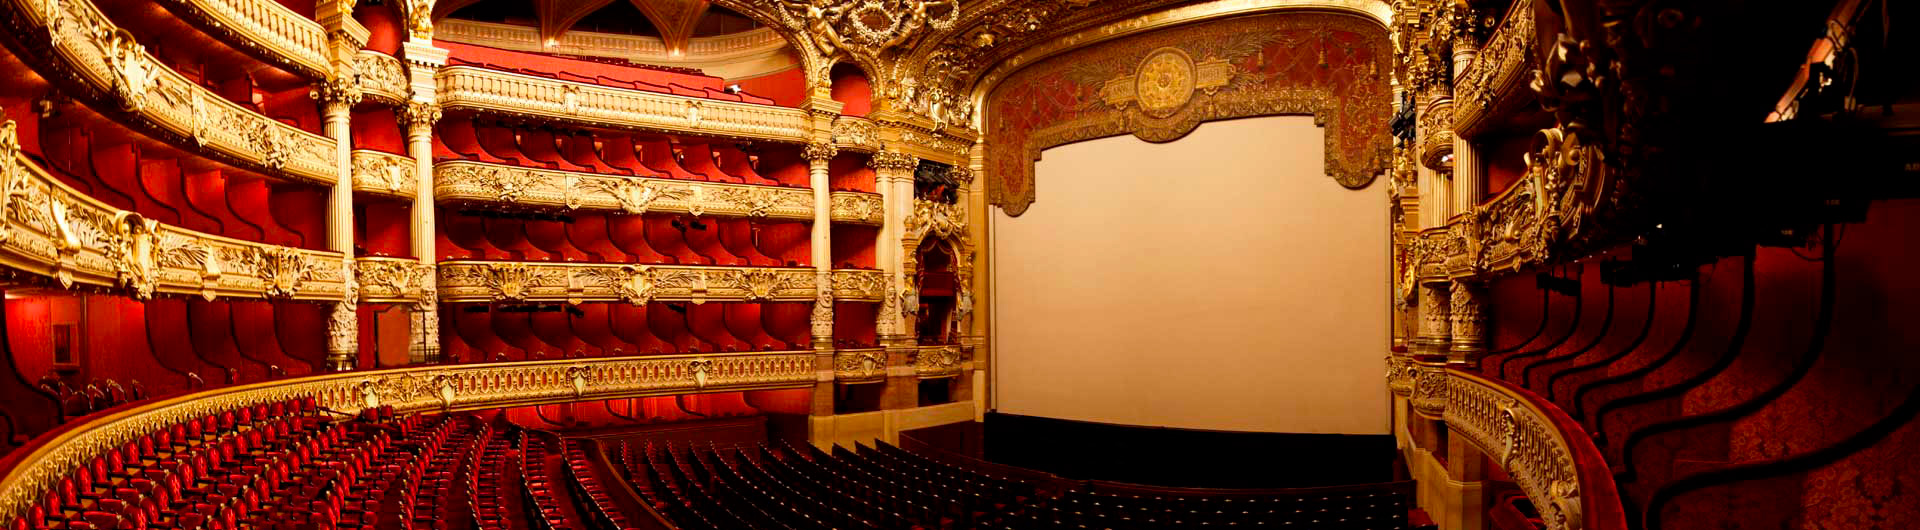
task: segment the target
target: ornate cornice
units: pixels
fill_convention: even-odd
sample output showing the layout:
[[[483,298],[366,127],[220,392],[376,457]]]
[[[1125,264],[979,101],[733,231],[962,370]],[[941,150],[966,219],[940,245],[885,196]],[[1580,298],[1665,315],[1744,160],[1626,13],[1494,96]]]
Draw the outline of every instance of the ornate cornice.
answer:
[[[167,141],[183,149],[269,175],[290,180],[330,185],[339,179],[334,140],[293,127],[240,106],[183,77],[149,54],[127,31],[121,29],[87,0],[11,0],[1,3],[17,39],[35,52],[22,54],[24,60],[36,61],[41,73],[64,84],[72,94],[103,113],[125,115],[124,124]]]
[[[415,258],[373,257],[360,257],[355,260],[355,277],[359,290],[359,303],[414,303],[433,299],[432,291],[436,268]]]
[[[314,20],[298,13],[273,0],[162,0],[175,14],[234,47],[250,51],[256,56],[314,79],[331,77],[333,70],[327,51],[328,41],[325,28]]]
[[[450,203],[482,203],[524,208],[606,210],[637,214],[654,212],[809,221],[813,219],[813,195],[810,189],[776,187],[606,175],[455,160],[435,164],[435,199]],[[857,192],[831,192],[834,222],[873,225],[881,224],[880,195]]]
[[[655,92],[604,87],[465,66],[442,68],[437,75],[439,104],[448,110],[460,109],[569,122],[596,127],[615,127],[653,131],[805,143],[811,134],[812,121],[806,110],[664,94]]]
[[[815,357],[811,351],[619,357],[420,367],[375,371],[338,373],[231,386],[167,398],[124,408],[70,427],[35,444],[15,450],[19,458],[0,481],[0,519],[11,520],[21,517],[75,469],[158,428],[252,405],[311,398],[324,409],[350,414],[372,407],[390,406],[399,414],[455,411],[691,393],[810,387],[815,381]]]
[[[358,78],[358,83],[364,96],[370,99],[391,105],[404,105],[411,96],[411,81],[403,62],[392,56],[370,50],[360,50],[354,57]]]
[[[846,382],[851,383],[884,381],[887,375],[888,352],[883,349],[840,350],[834,351],[834,378],[836,382]]]
[[[972,350],[967,347],[956,345],[941,345],[937,346],[920,346],[915,349],[910,363],[916,376],[923,378],[939,378],[959,375],[970,369]]]
[[[813,301],[816,291],[813,268],[772,268],[521,262],[446,261],[438,265],[438,296],[444,302],[528,301],[580,303],[587,302],[622,302],[641,304],[657,301]]]
[[[1477,447],[1512,477],[1516,485],[1534,502],[1549,530],[1613,530],[1626,528],[1613,478],[1604,465],[1581,462],[1604,462],[1603,457],[1575,422],[1562,411],[1528,391],[1461,370],[1453,369],[1442,371],[1445,403],[1444,419],[1450,432]]]
[[[878,270],[859,270],[843,269],[832,271],[832,289],[833,299],[837,301],[864,302],[880,302],[886,295],[888,281],[886,272]]]
[[[406,156],[365,149],[352,150],[352,183],[354,192],[404,199],[412,199],[417,193],[417,165],[414,159]]]
[[[1535,46],[1537,42],[1534,1],[1514,2],[1508,15],[1474,59],[1453,81],[1454,105],[1451,128],[1458,134],[1463,132],[1470,133],[1490,114],[1497,101],[1510,94],[1527,89],[1525,82],[1538,67]]]
[[[200,296],[210,300],[219,297],[339,300],[346,298],[346,281],[341,253],[299,249],[237,240],[162,224],[133,212],[119,210],[71,188],[33,164],[19,150],[12,120],[0,127],[0,213],[0,266],[48,277],[62,288],[86,285],[120,290],[140,300],[164,293]]]

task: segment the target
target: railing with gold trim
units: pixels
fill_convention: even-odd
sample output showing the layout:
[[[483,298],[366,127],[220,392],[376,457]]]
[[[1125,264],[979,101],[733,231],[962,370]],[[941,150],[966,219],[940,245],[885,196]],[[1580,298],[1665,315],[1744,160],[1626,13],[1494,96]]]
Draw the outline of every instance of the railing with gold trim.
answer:
[[[77,284],[124,289],[132,297],[146,299],[159,292],[206,297],[288,298],[306,300],[342,300],[345,292],[344,258],[340,253],[300,249],[238,240],[170,226],[112,206],[73,189],[30,162],[18,149],[12,120],[0,126],[0,200],[0,266],[51,277],[65,289]]]
[[[920,378],[935,378],[955,376],[962,374],[971,368],[971,348],[959,345],[925,345],[917,347],[910,362],[915,374]]]
[[[336,141],[280,122],[226,100],[165,66],[87,0],[4,0],[5,16],[14,21],[10,27],[22,31],[15,37],[36,52],[22,58],[39,62],[50,79],[70,79],[76,95],[88,100],[99,110],[130,113],[126,125],[152,133],[179,147],[273,176],[299,181],[330,185],[340,178],[335,158]]]
[[[843,349],[834,351],[834,377],[836,382],[847,382],[851,383],[884,381],[887,375],[888,353],[884,348],[868,348],[866,349]]]
[[[359,288],[359,302],[364,303],[411,303],[428,300],[428,280],[435,279],[435,267],[414,258],[382,257],[360,257],[355,259],[355,278]]]
[[[399,413],[470,410],[686,393],[811,387],[816,377],[813,351],[588,358],[465,365],[444,365],[361,372],[347,372],[262,382],[208,390],[150,402],[84,421],[15,449],[18,458],[0,481],[0,520],[12,521],[24,514],[62,479],[84,464],[162,427],[250,405],[313,397],[322,408],[353,414],[367,407],[391,406]]]
[[[677,54],[659,37],[572,30],[562,33],[549,45],[537,28],[524,25],[482,22],[449,18],[435,24],[434,37],[440,40],[534,53],[560,53],[591,56],[618,57],[654,64],[666,64],[710,61],[715,59],[776,52],[790,45],[778,32],[766,27],[721,35],[688,39],[685,49]]]
[[[1534,0],[1514,2],[1507,15],[1472,61],[1454,80],[1454,101],[1451,130],[1472,132],[1494,109],[1497,102],[1510,93],[1526,89],[1525,81],[1536,68],[1536,18]]]
[[[371,50],[360,50],[354,58],[360,87],[364,97],[393,105],[405,104],[411,95],[410,79],[405,66],[400,60],[392,56]]]
[[[783,141],[797,143],[807,142],[811,128],[811,116],[799,109],[699,98],[571,82],[467,66],[456,66],[439,70],[439,102],[444,109],[501,113],[572,122],[599,127],[620,127],[664,132]]]
[[[882,270],[840,269],[832,271],[832,284],[834,301],[866,302],[881,302],[885,296],[888,285],[888,275]]]
[[[1444,373],[1445,420],[1450,432],[1474,445],[1509,474],[1538,509],[1549,530],[1624,530],[1627,526],[1616,487],[1604,459],[1587,434],[1566,413],[1530,391],[1457,369],[1447,369]]]
[[[326,49],[328,42],[325,28],[316,21],[293,11],[275,0],[165,0],[180,17],[195,19],[195,24],[233,46],[252,50],[262,57],[315,79],[326,79],[333,70]]]
[[[813,194],[809,189],[621,176],[514,166],[460,160],[435,163],[435,196],[439,201],[488,203],[537,208],[607,210],[637,214],[656,212],[811,221],[813,217]],[[852,192],[832,192],[832,217],[835,222],[872,225],[882,224],[884,215],[879,194]]]
[[[536,301],[579,303],[586,302],[621,302],[643,304],[653,301],[813,301],[816,291],[813,269],[662,265],[562,263],[487,261],[444,261],[438,265],[438,296],[442,302]]]
[[[417,164],[411,157],[367,149],[357,149],[352,151],[352,177],[353,191],[403,199],[413,199],[417,192]]]
[[[882,149],[878,124],[872,120],[861,117],[841,115],[834,118],[831,133],[837,148],[871,153]]]

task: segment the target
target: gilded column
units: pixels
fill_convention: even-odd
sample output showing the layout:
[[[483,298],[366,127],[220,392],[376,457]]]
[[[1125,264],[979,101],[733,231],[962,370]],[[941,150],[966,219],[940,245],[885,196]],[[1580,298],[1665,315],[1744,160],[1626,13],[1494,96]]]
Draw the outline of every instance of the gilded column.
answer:
[[[1466,282],[1454,281],[1448,290],[1450,297],[1449,310],[1450,332],[1450,348],[1448,354],[1448,363],[1453,364],[1476,366],[1485,351],[1484,325],[1485,321],[1482,304],[1483,290],[1480,286]]]
[[[911,337],[911,329],[901,315],[910,309],[904,306],[910,302],[911,286],[907,283],[902,266],[904,259],[901,239],[904,233],[904,223],[912,206],[913,196],[912,170],[918,166],[918,159],[912,155],[895,151],[881,151],[874,154],[870,162],[875,171],[883,201],[884,221],[878,239],[876,251],[880,266],[889,279],[889,286],[877,319],[877,331],[884,343],[901,341]]]
[[[437,363],[441,361],[438,329],[437,274],[434,270],[437,259],[435,244],[435,215],[432,142],[433,126],[441,116],[441,109],[431,102],[413,101],[406,108],[402,117],[408,140],[408,154],[416,161],[417,192],[412,203],[411,250],[428,272],[422,276],[420,301],[413,307],[410,316],[409,364]]]
[[[337,371],[353,370],[357,362],[358,345],[357,284],[354,278],[353,219],[350,123],[351,109],[362,98],[359,86],[350,78],[337,77],[316,85],[310,94],[322,104],[325,134],[336,141],[335,155],[338,178],[331,189],[328,212],[328,249],[344,253],[342,274],[347,286],[345,299],[333,304],[328,322],[328,337],[326,363],[329,369]]]
[[[832,288],[831,203],[831,191],[829,164],[837,154],[837,149],[831,142],[817,142],[809,145],[803,149],[802,155],[809,163],[810,184],[812,188],[814,201],[814,216],[812,230],[812,258],[815,268],[817,294],[811,314],[811,331],[812,347],[817,352],[833,350],[834,301]]]
[[[1442,282],[1421,283],[1419,288],[1420,308],[1420,332],[1415,342],[1411,378],[1410,404],[1415,413],[1427,418],[1437,420],[1442,419],[1446,402],[1446,379],[1445,370],[1451,343],[1450,299],[1447,284]]]

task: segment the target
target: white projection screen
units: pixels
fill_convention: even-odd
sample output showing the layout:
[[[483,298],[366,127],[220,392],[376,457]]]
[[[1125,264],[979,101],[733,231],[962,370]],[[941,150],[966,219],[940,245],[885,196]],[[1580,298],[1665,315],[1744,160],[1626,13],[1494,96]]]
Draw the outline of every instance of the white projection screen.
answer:
[[[1207,122],[1179,141],[1157,145],[1126,135],[1049,148],[1036,168],[1038,200],[1019,218],[991,209],[993,407],[1004,413],[1133,425],[1255,432],[1388,434],[1388,395],[1383,374],[1389,339],[1389,252],[1386,185],[1381,179],[1363,191],[1344,188],[1324,173],[1324,133],[1306,115]]]

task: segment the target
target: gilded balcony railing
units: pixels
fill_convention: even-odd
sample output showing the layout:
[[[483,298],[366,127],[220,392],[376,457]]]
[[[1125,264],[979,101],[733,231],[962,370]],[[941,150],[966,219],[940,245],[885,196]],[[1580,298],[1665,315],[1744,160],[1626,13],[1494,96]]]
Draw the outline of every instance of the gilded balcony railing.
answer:
[[[411,95],[410,79],[403,63],[393,56],[370,50],[360,50],[355,57],[355,63],[363,96],[374,100],[396,105],[405,103]]]
[[[832,280],[833,296],[836,301],[869,302],[880,302],[885,297],[888,284],[886,272],[877,270],[859,270],[845,269],[832,271]]]
[[[621,89],[458,65],[439,70],[439,103],[447,110],[463,109],[580,123],[600,127],[620,127],[645,130],[802,143],[807,141],[811,126],[810,115],[799,109],[682,96],[630,89]]]
[[[451,203],[471,202],[541,208],[621,211],[632,214],[654,212],[809,221],[813,220],[813,191],[805,189],[620,176],[462,161],[445,161],[435,164],[435,199]],[[856,192],[833,192],[831,204],[833,222],[870,225],[880,225],[884,216],[880,195]]]
[[[937,378],[959,375],[971,368],[971,348],[958,345],[926,345],[917,347],[913,352],[913,357],[910,361],[916,375],[920,378]]]
[[[427,290],[433,288],[429,282],[435,279],[435,267],[414,258],[384,257],[360,257],[355,259],[355,279],[359,289],[359,302],[364,303],[412,303],[430,299]]]
[[[444,302],[537,301],[578,303],[587,302],[622,302],[642,304],[654,301],[813,301],[816,291],[813,269],[662,265],[470,261],[445,261],[438,264],[438,296]]]
[[[184,294],[208,298],[225,297],[342,300],[345,292],[344,259],[340,253],[292,248],[245,241],[178,228],[113,207],[67,186],[32,163],[19,151],[12,120],[0,125],[0,191],[0,266],[46,276],[64,288],[83,285],[122,289],[131,297],[146,299],[158,293]]]
[[[130,33],[116,26],[88,0],[0,0],[19,40],[33,51],[22,58],[38,62],[49,79],[65,80],[74,95],[89,101],[97,110],[131,115],[124,123],[164,139],[184,149],[269,175],[291,180],[330,185],[340,178],[335,159],[336,141],[271,119],[223,98],[184,77],[155,59]]]
[[[177,14],[234,46],[254,51],[257,55],[315,79],[326,79],[333,70],[326,49],[328,43],[325,28],[315,20],[299,14],[274,0],[164,0]]]
[[[884,381],[887,375],[888,354],[886,350],[881,348],[871,348],[869,349],[854,349],[838,350],[834,352],[834,381],[848,383]]]
[[[353,192],[366,193],[409,200],[417,194],[417,165],[414,159],[406,156],[365,149],[357,149],[351,152]]]
[[[1537,68],[1536,49],[1536,18],[1533,0],[1514,2],[1507,15],[1472,61],[1454,80],[1454,100],[1451,130],[1457,131],[1472,131],[1491,113],[1498,102],[1509,93],[1520,90],[1528,90],[1526,82]]]
[[[1416,382],[1414,400],[1436,392],[1445,405],[1444,418],[1450,433],[1474,445],[1510,475],[1537,508],[1549,530],[1624,530],[1627,526],[1613,478],[1591,438],[1566,413],[1529,391],[1458,369],[1446,369],[1438,382]]]
[[[443,365],[310,376],[219,388],[148,402],[84,421],[15,449],[18,458],[0,479],[0,520],[15,521],[50,494],[60,480],[73,474],[79,466],[163,427],[257,404],[311,398],[328,410],[352,414],[369,407],[390,406],[400,414],[469,410],[688,393],[811,387],[817,378],[813,351],[588,358],[465,365]]]

